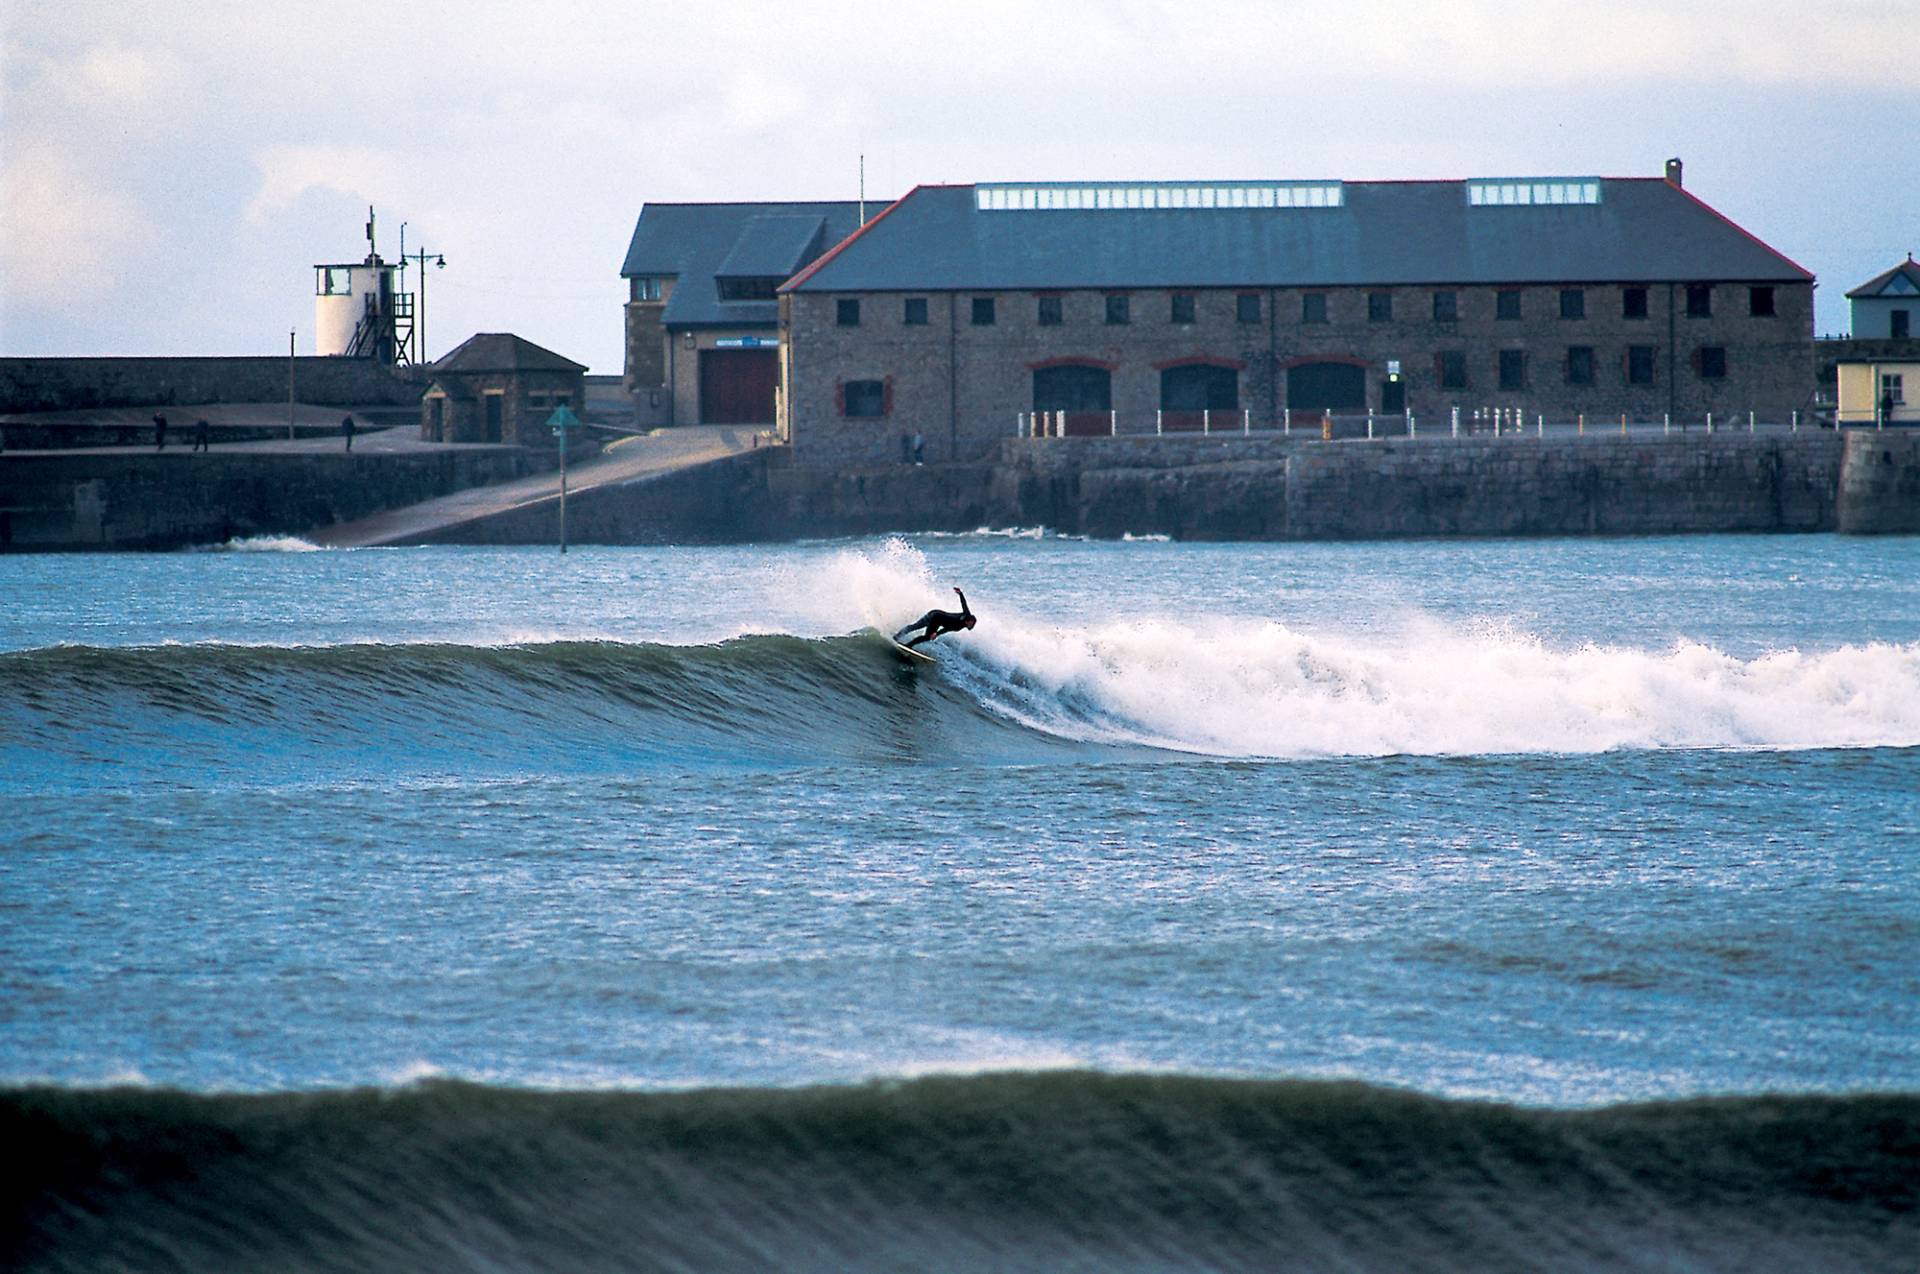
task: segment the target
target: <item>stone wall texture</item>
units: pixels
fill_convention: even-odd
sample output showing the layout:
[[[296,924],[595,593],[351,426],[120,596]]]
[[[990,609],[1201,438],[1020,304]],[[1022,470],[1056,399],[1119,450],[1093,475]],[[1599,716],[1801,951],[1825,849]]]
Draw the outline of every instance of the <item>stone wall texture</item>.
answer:
[[[1165,371],[1179,364],[1205,361],[1235,373],[1235,409],[1247,412],[1255,429],[1279,426],[1305,364],[1344,363],[1364,370],[1364,401],[1353,410],[1388,411],[1388,363],[1398,362],[1407,410],[1430,424],[1477,411],[1520,412],[1527,418],[1655,421],[1745,417],[1784,422],[1808,409],[1814,385],[1812,291],[1805,283],[1774,286],[1771,314],[1755,315],[1747,285],[1715,285],[1709,316],[1689,317],[1684,284],[1649,284],[1645,317],[1627,318],[1621,285],[1450,288],[1202,289],[1177,294],[1192,299],[1192,320],[1176,322],[1171,289],[1047,292],[1061,307],[1058,325],[1039,322],[1039,293],[1023,291],[908,294],[788,294],[783,334],[790,347],[788,422],[797,460],[811,467],[839,468],[900,460],[902,437],[922,436],[928,461],[981,459],[1014,432],[1017,414],[1034,410],[1034,370],[1067,362],[1106,369],[1121,433],[1152,433]],[[881,380],[887,387],[885,414],[870,419],[846,416],[844,385],[855,380]],[[1635,384],[1629,373],[1629,350],[1651,349],[1650,380]],[[1458,353],[1466,376],[1459,387],[1442,384],[1441,357]],[[1502,350],[1520,355],[1520,383],[1503,387],[1499,371]],[[1724,375],[1710,375],[1699,354],[1704,347],[1724,352]],[[1435,319],[1435,291],[1454,295],[1456,318]],[[1125,295],[1128,322],[1109,323],[1107,298]],[[1498,317],[1501,290],[1516,293],[1519,318]],[[1562,291],[1579,293],[1580,317],[1562,318]],[[993,301],[993,323],[973,322],[974,300]],[[842,300],[859,303],[858,325],[839,322]],[[1576,378],[1574,350],[1591,363],[1591,383]],[[907,321],[909,301],[924,303],[925,323]],[[1259,320],[1243,321],[1243,295]]]
[[[29,412],[214,403],[284,402],[288,399],[289,358],[273,356],[224,357],[0,358],[0,412]],[[300,357],[292,360],[295,397],[298,402],[329,406],[416,405],[424,389],[423,372],[386,366],[369,360],[328,357]]]

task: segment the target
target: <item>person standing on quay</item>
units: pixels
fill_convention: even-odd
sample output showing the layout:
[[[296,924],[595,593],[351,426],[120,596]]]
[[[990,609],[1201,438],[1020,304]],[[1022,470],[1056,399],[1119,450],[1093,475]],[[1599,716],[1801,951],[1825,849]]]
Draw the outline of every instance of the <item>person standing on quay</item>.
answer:
[[[353,418],[350,414],[343,417],[341,425],[342,432],[345,438],[345,448],[346,452],[351,452],[356,426]]]
[[[196,422],[194,432],[194,438],[192,450],[196,452],[210,451],[210,426],[208,421],[203,418]]]
[[[156,451],[163,451],[165,446],[167,427],[167,421],[163,413],[157,412],[152,416],[156,445]]]

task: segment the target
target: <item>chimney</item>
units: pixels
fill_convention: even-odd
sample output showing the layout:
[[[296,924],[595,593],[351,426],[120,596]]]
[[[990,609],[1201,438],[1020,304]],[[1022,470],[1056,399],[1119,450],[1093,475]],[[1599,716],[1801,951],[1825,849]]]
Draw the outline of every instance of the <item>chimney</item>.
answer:
[[[1682,160],[1678,157],[1674,157],[1667,160],[1665,166],[1665,180],[1677,188],[1683,187],[1683,167]]]

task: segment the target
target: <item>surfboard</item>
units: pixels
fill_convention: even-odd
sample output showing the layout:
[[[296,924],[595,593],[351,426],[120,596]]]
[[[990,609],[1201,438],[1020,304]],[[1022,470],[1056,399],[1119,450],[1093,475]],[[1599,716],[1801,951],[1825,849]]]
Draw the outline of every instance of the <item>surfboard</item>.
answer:
[[[921,663],[931,665],[939,661],[933,656],[915,648],[911,648],[894,640],[889,634],[879,633],[898,657],[910,664]],[[876,634],[880,630],[875,629]]]

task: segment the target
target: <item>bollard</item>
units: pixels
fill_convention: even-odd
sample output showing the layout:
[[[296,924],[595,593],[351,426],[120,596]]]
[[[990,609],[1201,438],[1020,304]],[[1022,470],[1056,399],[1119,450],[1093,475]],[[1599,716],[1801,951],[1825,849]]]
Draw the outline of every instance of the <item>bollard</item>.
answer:
[[[1283,437],[1290,437],[1290,407],[1283,409]]]
[[[1577,414],[1577,436],[1584,436],[1584,412]]]
[[[1163,435],[1163,413],[1161,409],[1156,409],[1156,436]]]
[[[1333,434],[1333,423],[1330,411],[1323,411],[1322,432],[1322,441],[1331,441]]]
[[[1243,409],[1243,435],[1250,435],[1250,409]]]
[[[1210,436],[1210,407],[1203,409],[1203,436]]]
[[[1709,436],[1713,431],[1713,417],[1710,411],[1706,415],[1706,431]]]
[[[1451,436],[1457,439],[1459,435],[1460,415],[1460,411],[1457,405],[1451,409]]]
[[[1544,439],[1544,417],[1543,413],[1537,413],[1536,418],[1536,434],[1537,438]]]
[[[1623,437],[1627,434],[1627,418],[1625,413],[1622,413],[1620,420],[1621,433]]]
[[[1110,410],[1110,436],[1117,436],[1117,409]]]
[[[1751,435],[1755,430],[1755,416],[1754,412],[1750,410],[1749,415],[1749,431]]]
[[[1798,421],[1798,413],[1796,408],[1792,413],[1790,431],[1797,433]]]
[[[1663,435],[1670,436],[1671,430],[1671,422],[1670,413],[1663,413]]]

